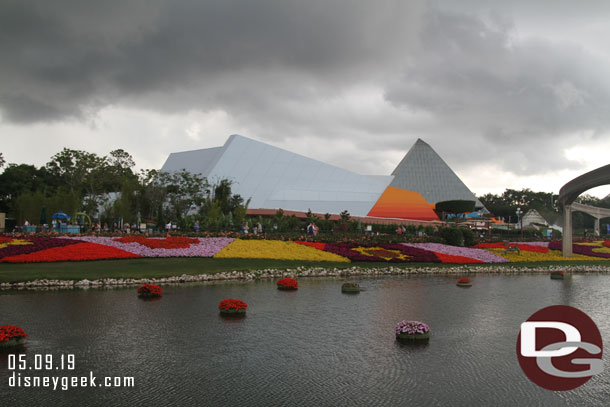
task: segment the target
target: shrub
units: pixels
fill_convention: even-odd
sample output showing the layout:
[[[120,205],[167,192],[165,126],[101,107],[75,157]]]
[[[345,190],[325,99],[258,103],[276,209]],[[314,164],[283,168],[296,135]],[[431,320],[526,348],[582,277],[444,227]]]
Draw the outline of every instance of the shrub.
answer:
[[[454,227],[455,228],[444,228],[440,230],[441,237],[442,237],[446,244],[454,246],[464,246],[464,238],[462,230]]]
[[[469,247],[473,246],[475,243],[475,232],[468,228],[466,228],[461,229],[461,230],[463,237],[463,242],[464,246]]]

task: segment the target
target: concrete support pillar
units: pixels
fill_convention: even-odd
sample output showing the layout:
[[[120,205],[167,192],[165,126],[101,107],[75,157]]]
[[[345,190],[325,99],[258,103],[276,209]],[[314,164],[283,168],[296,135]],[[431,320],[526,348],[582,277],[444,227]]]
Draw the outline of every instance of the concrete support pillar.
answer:
[[[600,218],[595,218],[594,229],[594,236],[596,237],[600,236]]]
[[[567,205],[564,208],[563,231],[562,250],[563,257],[572,257],[572,213],[571,206]]]

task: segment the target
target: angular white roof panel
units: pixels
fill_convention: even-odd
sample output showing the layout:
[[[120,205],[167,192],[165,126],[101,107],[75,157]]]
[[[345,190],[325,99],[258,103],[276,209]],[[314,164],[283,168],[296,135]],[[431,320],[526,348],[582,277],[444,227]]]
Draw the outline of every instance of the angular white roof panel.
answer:
[[[223,147],[217,147],[213,148],[203,149],[175,153],[171,153],[162,168],[162,171],[169,172],[176,172],[185,169],[194,174],[200,174],[205,177],[207,177],[217,161],[220,157]]]
[[[392,176],[370,176],[358,174],[257,141],[237,135],[231,135],[223,147],[171,154],[161,171],[176,171],[184,168],[193,173],[200,173],[213,183],[225,178],[232,181],[232,192],[240,195],[245,199],[251,198],[249,208],[257,209],[261,208],[268,209],[281,208],[287,210],[338,213],[346,209],[354,216],[366,216],[375,203],[392,180]]]

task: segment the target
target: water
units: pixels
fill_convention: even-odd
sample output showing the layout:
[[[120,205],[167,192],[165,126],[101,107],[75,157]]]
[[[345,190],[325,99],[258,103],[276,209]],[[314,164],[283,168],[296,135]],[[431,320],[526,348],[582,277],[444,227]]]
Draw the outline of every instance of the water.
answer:
[[[475,275],[473,288],[456,288],[454,277],[434,276],[393,277],[359,280],[365,291],[353,296],[340,293],[341,279],[300,279],[301,288],[297,292],[277,291],[272,281],[222,283],[164,287],[165,295],[159,302],[138,300],[134,288],[105,290],[3,293],[0,297],[1,324],[21,325],[30,336],[25,353],[32,364],[36,354],[52,354],[55,361],[67,354],[75,354],[76,370],[26,371],[23,375],[48,376],[94,375],[99,382],[103,376],[134,376],[135,388],[91,388],[60,390],[9,387],[8,353],[0,353],[0,404],[13,406],[64,405],[130,406],[134,405],[267,406],[419,405],[500,405],[589,406],[610,404],[610,367],[604,354],[606,370],[579,388],[568,392],[550,392],[531,383],[519,368],[515,350],[520,324],[541,307],[557,304],[572,305],[587,313],[597,324],[604,339],[610,338],[610,275],[583,275],[560,281],[551,280],[547,275]],[[402,319],[422,320],[430,325],[433,335],[427,345],[405,345],[395,342],[393,327]],[[239,298],[249,303],[247,318],[227,321],[218,315],[217,304],[224,298]]]

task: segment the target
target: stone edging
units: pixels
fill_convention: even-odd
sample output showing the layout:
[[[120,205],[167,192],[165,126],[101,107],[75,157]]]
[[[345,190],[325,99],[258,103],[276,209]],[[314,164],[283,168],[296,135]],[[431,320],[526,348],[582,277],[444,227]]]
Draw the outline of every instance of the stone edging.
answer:
[[[144,278],[138,279],[128,278],[122,279],[78,280],[52,280],[44,279],[25,282],[0,283],[0,290],[80,289],[142,285],[147,283],[156,284],[171,284],[231,280],[248,280],[273,279],[287,277],[297,278],[306,277],[350,277],[354,276],[371,277],[389,275],[409,275],[432,274],[440,275],[469,274],[510,274],[549,273],[553,271],[559,271],[577,273],[610,273],[610,266],[541,266],[529,268],[491,265],[487,266],[472,267],[459,265],[452,267],[428,267],[400,268],[391,266],[380,268],[363,268],[355,266],[344,269],[329,269],[318,267],[301,267],[283,270],[275,269],[223,272],[216,274],[185,275],[159,278]]]

